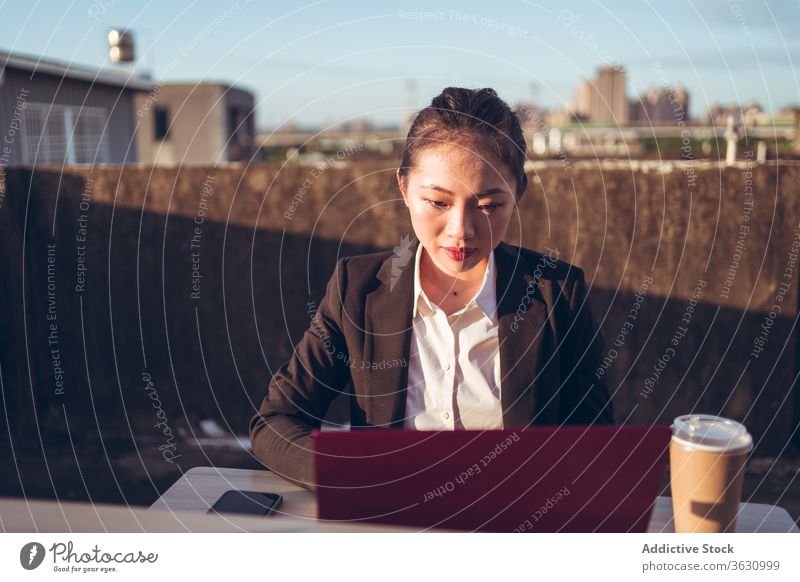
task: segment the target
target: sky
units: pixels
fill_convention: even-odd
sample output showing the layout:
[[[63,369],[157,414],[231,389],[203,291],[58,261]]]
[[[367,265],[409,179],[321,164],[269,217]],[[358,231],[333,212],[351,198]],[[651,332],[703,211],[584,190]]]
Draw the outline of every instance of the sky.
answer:
[[[136,67],[161,82],[221,81],[249,88],[256,94],[258,128],[270,128],[289,122],[312,127],[365,116],[380,124],[398,124],[447,86],[491,86],[510,104],[532,100],[548,108],[568,107],[579,83],[605,64],[622,64],[628,72],[628,94],[631,98],[650,87],[665,85],[684,86],[690,92],[690,115],[701,116],[711,103],[744,103],[755,99],[767,112],[800,103],[800,83],[796,67],[800,62],[800,0],[641,0],[554,2],[529,0],[420,2],[374,2],[343,0],[284,2],[257,0],[161,0],[0,0],[0,49],[96,67],[112,66],[107,57],[107,31],[112,28],[130,28],[135,34],[138,56]]]

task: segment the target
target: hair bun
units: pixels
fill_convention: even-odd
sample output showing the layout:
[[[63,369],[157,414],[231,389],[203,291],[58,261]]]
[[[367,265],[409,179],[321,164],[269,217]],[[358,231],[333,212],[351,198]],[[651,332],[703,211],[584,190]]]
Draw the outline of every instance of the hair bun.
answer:
[[[528,179],[525,175],[526,145],[519,118],[490,86],[479,89],[467,89],[463,87],[446,87],[432,100],[430,105],[418,113],[408,132],[402,154],[403,159],[399,174],[405,176],[415,163],[417,154],[425,148],[445,144],[462,144],[475,141],[489,148],[498,159],[503,162],[517,181],[517,195],[521,196],[527,186]]]
[[[411,125],[403,150],[403,159],[400,172],[404,176],[414,164],[419,151],[432,145],[453,144],[475,141],[489,147],[494,155],[506,164],[513,176],[517,176],[517,194],[521,196],[527,185],[524,170],[526,155],[526,142],[518,117],[492,88],[469,89],[461,87],[447,87],[433,98],[429,106],[419,112]]]

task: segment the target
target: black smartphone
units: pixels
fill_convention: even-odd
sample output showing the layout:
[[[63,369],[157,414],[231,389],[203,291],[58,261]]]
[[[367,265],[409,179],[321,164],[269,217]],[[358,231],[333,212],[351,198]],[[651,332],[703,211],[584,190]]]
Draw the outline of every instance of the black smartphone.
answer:
[[[255,516],[266,516],[270,515],[278,508],[282,501],[281,494],[234,490],[229,490],[224,493],[215,503],[210,509],[208,513],[231,513]]]

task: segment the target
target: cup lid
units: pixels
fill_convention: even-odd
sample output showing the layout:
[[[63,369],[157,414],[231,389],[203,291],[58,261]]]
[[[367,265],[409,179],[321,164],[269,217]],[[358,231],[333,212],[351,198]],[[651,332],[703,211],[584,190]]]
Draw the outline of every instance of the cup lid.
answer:
[[[688,443],[715,450],[731,450],[743,448],[752,449],[752,437],[748,432],[745,426],[735,421],[718,416],[702,414],[691,414],[678,417],[674,420],[672,427],[673,436]]]

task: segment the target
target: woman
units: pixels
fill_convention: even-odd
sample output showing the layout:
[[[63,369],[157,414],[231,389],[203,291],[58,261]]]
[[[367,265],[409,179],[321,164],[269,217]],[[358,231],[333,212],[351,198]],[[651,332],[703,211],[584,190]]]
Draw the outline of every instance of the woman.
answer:
[[[526,143],[517,117],[492,89],[447,88],[419,113],[409,131],[396,178],[418,241],[389,251],[339,259],[317,313],[289,362],[280,368],[270,382],[268,394],[249,426],[254,454],[272,470],[308,488],[315,489],[311,429],[319,427],[333,397],[345,390],[350,404],[351,426],[432,430],[513,428],[537,424],[613,424],[612,407],[603,375],[594,377],[602,357],[603,340],[592,319],[582,270],[558,259],[556,250],[543,254],[501,242],[528,184],[524,169]]]

